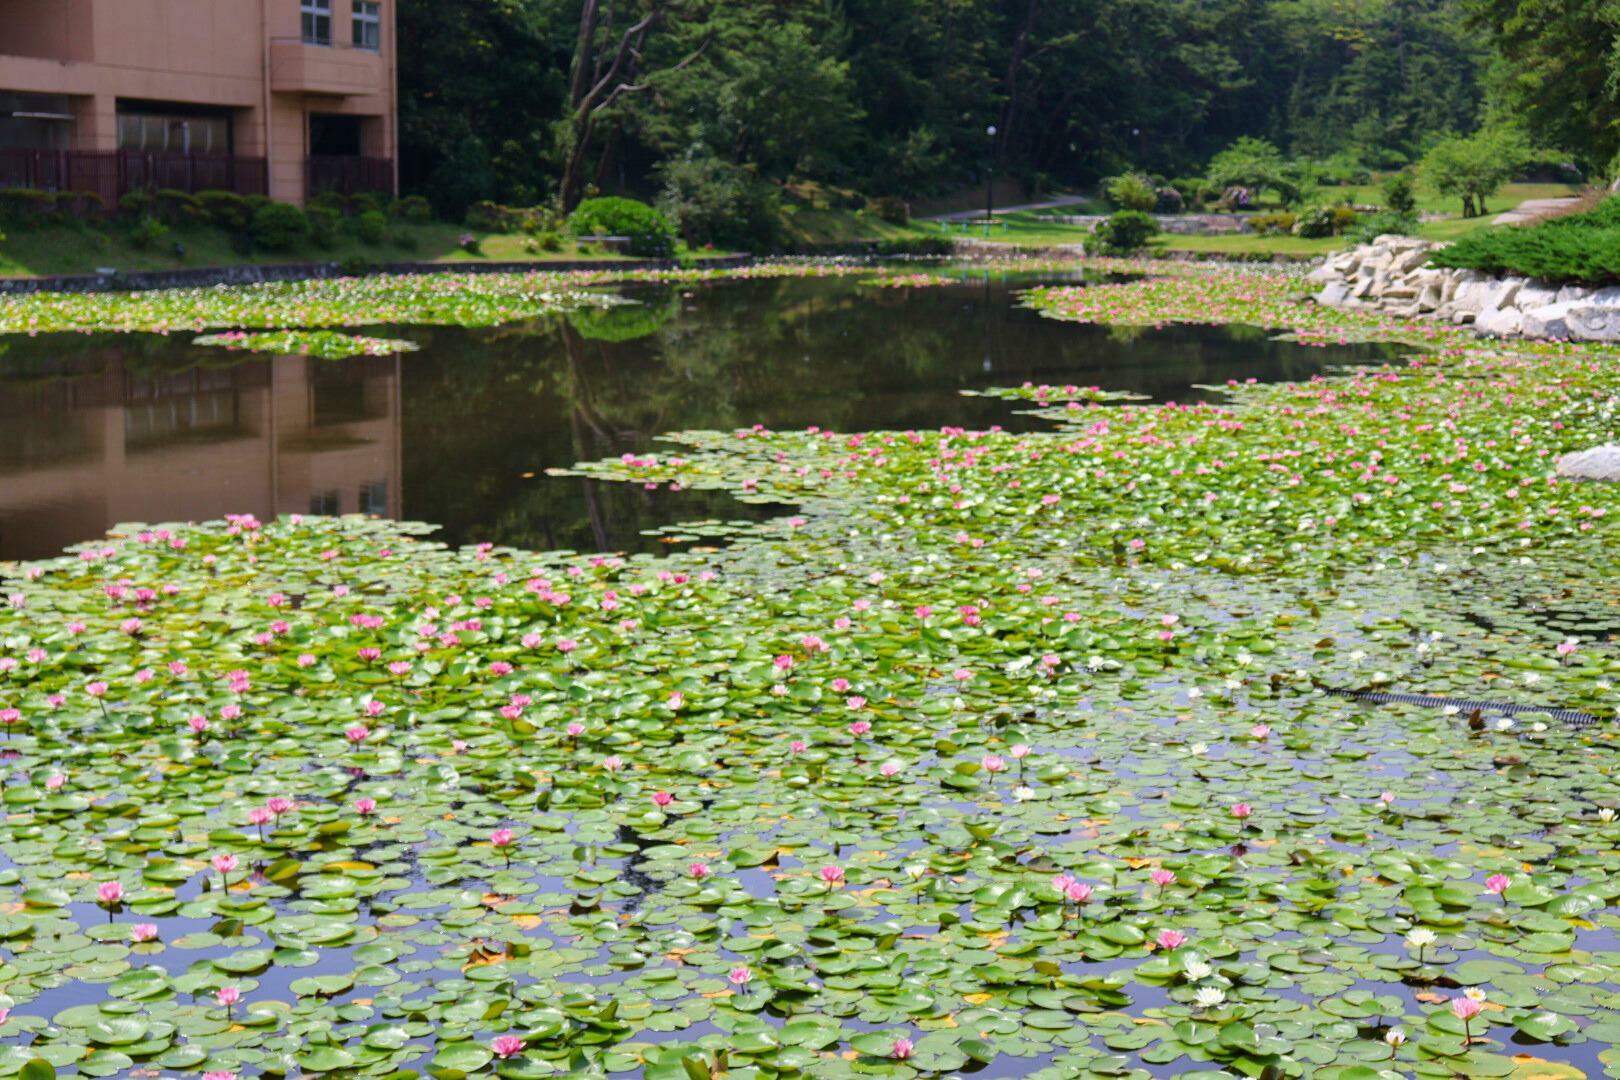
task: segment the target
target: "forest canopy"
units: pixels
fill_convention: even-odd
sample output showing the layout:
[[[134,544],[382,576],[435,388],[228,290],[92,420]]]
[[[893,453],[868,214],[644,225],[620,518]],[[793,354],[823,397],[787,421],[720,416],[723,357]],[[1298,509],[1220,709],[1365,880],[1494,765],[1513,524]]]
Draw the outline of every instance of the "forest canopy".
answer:
[[[1201,173],[1211,158],[1243,136],[1266,140],[1288,156],[1376,169],[1402,168],[1443,137],[1471,133],[1487,122],[1536,123],[1531,141],[1603,167],[1616,150],[1612,86],[1616,3],[1486,0],[400,0],[404,182],[450,212],[484,198],[517,205],[559,200],[568,208],[590,191],[650,195],[694,183],[722,187],[745,214],[757,189],[795,178],[909,200],[981,181],[987,168],[1034,189],[1088,183],[1130,168],[1166,177]]]

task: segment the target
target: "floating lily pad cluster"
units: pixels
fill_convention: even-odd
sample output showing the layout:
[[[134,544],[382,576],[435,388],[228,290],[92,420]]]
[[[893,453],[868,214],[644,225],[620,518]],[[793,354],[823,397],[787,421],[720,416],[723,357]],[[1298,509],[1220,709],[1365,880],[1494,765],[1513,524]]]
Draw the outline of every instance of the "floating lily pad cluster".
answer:
[[[0,1076],[36,1060],[98,1076],[122,1073],[728,1077],[944,1076],[988,1066],[999,1076],[1584,1076],[1620,1068],[1614,741],[1620,600],[1615,488],[1557,481],[1551,462],[1613,429],[1617,357],[1594,348],[1486,346],[1446,332],[1299,307],[1287,274],[1178,269],[1135,283],[1038,294],[1049,315],[1137,322],[1248,317],[1281,331],[1433,339],[1410,363],[1284,386],[1234,386],[1226,404],[1146,406],[1067,386],[1009,389],[1053,422],[1049,432],[683,432],[666,452],[578,466],[601,479],[712,488],[799,507],[792,517],[732,530],[727,549],[628,559],[433,544],[430,528],[346,518],[129,526],[58,559],[15,568],[0,584],[0,741],[6,760],[0,870]],[[1333,692],[1371,689],[1436,695],[1454,707],[1368,706]],[[1581,728],[1490,703],[1583,710],[1605,722]]]
[[[696,283],[726,279],[783,276],[818,276],[867,272],[855,263],[786,261],[729,270],[593,271],[472,274],[383,275],[259,284],[235,288],[176,289],[134,293],[40,293],[0,297],[0,334],[63,332],[177,332],[225,328],[282,330],[385,324],[491,326],[562,312],[602,307],[623,301],[592,287],[639,283]]]
[[[228,350],[262,352],[284,355],[304,355],[324,359],[340,359],[360,355],[376,356],[416,350],[418,346],[411,341],[385,339],[327,331],[290,330],[264,333],[251,333],[236,331],[199,336],[192,343],[198,345],[222,347]]]

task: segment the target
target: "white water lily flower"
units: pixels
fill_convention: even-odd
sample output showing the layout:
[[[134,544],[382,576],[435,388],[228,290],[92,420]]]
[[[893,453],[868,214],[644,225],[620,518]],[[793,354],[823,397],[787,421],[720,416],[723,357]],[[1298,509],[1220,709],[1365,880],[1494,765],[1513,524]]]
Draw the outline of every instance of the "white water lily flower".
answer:
[[[1235,657],[1236,663],[1240,666],[1248,666],[1253,660],[1252,655],[1245,652],[1241,652]]]
[[[1397,1027],[1391,1029],[1385,1034],[1384,1041],[1393,1048],[1397,1048],[1404,1044],[1407,1040],[1407,1036],[1403,1029]]]
[[[1408,946],[1414,948],[1423,948],[1435,943],[1437,936],[1432,930],[1424,927],[1418,927],[1409,931],[1405,937],[1405,941]]]
[[[1019,802],[1028,801],[1034,798],[1035,792],[1030,786],[1021,785],[1014,788],[1011,793],[1014,800]]]
[[[1538,734],[1543,733],[1547,730],[1547,726],[1545,723],[1537,721],[1531,725],[1531,731]]]
[[[1217,1007],[1225,1001],[1225,995],[1223,990],[1213,987],[1207,987],[1198,989],[1195,995],[1195,1001],[1198,1007],[1208,1009]]]
[[[1499,731],[1510,731],[1514,726],[1514,721],[1510,718],[1502,718],[1496,721],[1495,728]]]
[[[1603,807],[1598,810],[1597,815],[1600,820],[1606,823],[1613,822],[1616,816],[1616,812],[1613,808],[1607,807]]]
[[[1103,657],[1094,655],[1086,661],[1087,668],[1092,671],[1096,671],[1102,668],[1106,662]]]
[[[1534,685],[1540,682],[1541,678],[1540,673],[1530,672],[1523,675],[1523,681],[1525,685]]]
[[[1207,753],[1208,749],[1207,744],[1200,742],[1195,742],[1189,746],[1189,752],[1194,756],[1201,756]]]
[[[1202,696],[1202,692],[1200,688],[1196,687],[1192,687],[1187,692],[1187,697],[1190,699],[1196,699]]]
[[[1484,990],[1478,987],[1469,987],[1464,990],[1464,996],[1476,1002],[1484,1002],[1487,996]]]
[[[1207,977],[1212,974],[1212,967],[1207,963],[1201,960],[1189,960],[1185,966],[1184,973],[1189,981],[1196,982]]]
[[[925,864],[915,863],[904,866],[905,873],[914,881],[920,880],[927,873],[927,867]]]

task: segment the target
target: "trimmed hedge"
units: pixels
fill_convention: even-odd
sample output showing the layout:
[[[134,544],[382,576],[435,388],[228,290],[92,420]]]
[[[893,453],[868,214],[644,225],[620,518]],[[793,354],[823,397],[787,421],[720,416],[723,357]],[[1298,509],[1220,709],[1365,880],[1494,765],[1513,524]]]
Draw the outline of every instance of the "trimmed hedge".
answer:
[[[1605,285],[1620,284],[1620,197],[1610,197],[1588,212],[1550,219],[1531,226],[1495,228],[1472,233],[1436,253],[1430,260],[1432,265],[1477,270],[1493,276],[1522,275],[1555,284]]]
[[[647,204],[627,198],[610,197],[584,200],[567,219],[570,234],[577,236],[608,235],[630,237],[630,254],[642,257],[668,257],[674,252],[675,230],[662,213]]]

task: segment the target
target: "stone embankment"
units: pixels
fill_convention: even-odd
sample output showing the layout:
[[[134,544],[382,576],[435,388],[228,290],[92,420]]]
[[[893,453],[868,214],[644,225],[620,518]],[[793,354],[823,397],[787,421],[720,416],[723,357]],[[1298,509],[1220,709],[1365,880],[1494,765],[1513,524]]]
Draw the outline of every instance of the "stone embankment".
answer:
[[[1442,245],[1406,236],[1381,236],[1373,243],[1331,256],[1307,278],[1321,287],[1314,299],[1327,306],[1375,309],[1403,317],[1430,317],[1470,326],[1485,336],[1620,342],[1620,287],[1594,288],[1552,285],[1520,276],[1493,278],[1477,271],[1427,266],[1431,254]]]

